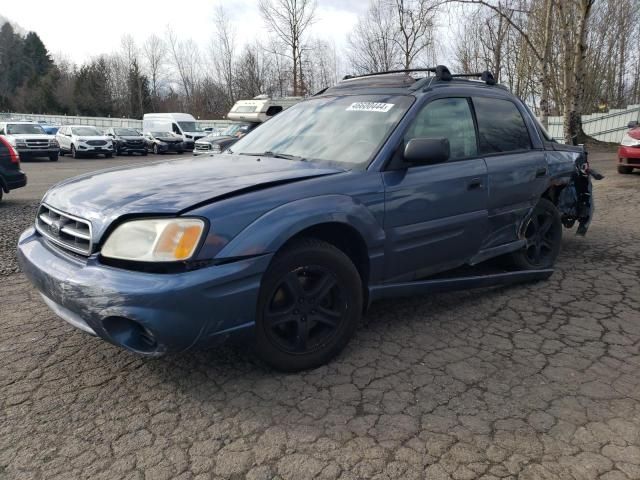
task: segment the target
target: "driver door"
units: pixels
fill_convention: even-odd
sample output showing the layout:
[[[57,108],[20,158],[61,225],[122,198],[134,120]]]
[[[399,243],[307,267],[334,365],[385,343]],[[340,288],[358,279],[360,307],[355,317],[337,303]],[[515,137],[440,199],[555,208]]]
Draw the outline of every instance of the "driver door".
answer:
[[[402,155],[406,143],[413,138],[448,138],[450,145],[450,157],[448,161],[440,163],[410,166],[406,168],[382,172],[385,186],[385,229],[387,236],[385,271],[387,280],[406,281],[423,277],[462,265],[479,250],[488,228],[488,216],[487,169],[485,161],[478,153],[475,125],[469,99],[462,97],[433,99],[423,107],[407,130],[398,155]]]

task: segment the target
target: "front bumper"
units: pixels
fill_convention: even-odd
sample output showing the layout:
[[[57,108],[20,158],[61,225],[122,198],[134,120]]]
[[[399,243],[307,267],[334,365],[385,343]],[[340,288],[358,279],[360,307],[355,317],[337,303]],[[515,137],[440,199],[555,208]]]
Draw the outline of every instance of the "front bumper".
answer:
[[[640,167],[640,147],[619,146],[618,150],[618,154],[619,164],[624,165],[635,166]]]
[[[15,148],[21,160],[26,159],[37,157],[43,157],[58,154],[59,152],[59,147],[52,147],[35,148],[21,147]]]
[[[118,145],[118,148],[119,152],[124,153],[142,153],[147,151],[147,148],[145,144],[129,144],[123,143]]]
[[[113,153],[114,149],[113,144],[99,145],[91,145],[84,143],[79,143],[76,148],[77,152],[79,153],[102,154],[106,154]]]
[[[158,151],[163,153],[166,152],[180,152],[185,150],[184,143],[166,143],[162,142],[164,143],[159,143],[155,144],[158,146]]]
[[[183,351],[196,346],[212,345],[239,333],[251,331],[255,321],[255,312],[261,278],[272,257],[268,255],[182,273],[170,274],[143,273],[101,265],[97,253],[88,258],[72,256],[51,245],[31,227],[21,235],[18,246],[18,258],[23,272],[45,298],[47,303],[59,316],[75,326],[123,348],[145,355],[155,356],[168,352]],[[152,336],[153,342],[140,342],[136,335]]]

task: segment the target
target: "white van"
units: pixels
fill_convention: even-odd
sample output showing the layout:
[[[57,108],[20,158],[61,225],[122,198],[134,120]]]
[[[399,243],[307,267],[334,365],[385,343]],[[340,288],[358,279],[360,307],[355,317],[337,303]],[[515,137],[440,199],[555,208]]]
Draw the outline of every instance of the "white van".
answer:
[[[260,123],[265,121],[277,114],[303,100],[303,97],[292,97],[272,98],[267,95],[259,95],[250,100],[238,100],[227,115],[227,119],[245,122]]]
[[[207,133],[201,128],[196,120],[192,115],[184,113],[153,113],[151,114],[144,114],[143,119],[143,133],[158,132],[172,132],[183,137],[184,146],[186,150],[193,150],[195,141],[207,135]]]

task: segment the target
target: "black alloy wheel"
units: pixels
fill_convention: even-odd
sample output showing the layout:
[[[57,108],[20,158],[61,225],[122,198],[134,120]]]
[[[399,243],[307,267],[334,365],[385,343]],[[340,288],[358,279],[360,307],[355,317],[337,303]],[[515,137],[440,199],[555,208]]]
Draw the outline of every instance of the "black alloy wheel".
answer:
[[[286,274],[272,294],[271,301],[266,304],[264,318],[267,338],[284,352],[296,354],[312,352],[329,341],[337,334],[344,319],[347,308],[347,303],[334,275],[324,267],[317,265],[300,267]]]
[[[545,269],[553,266],[560,251],[562,238],[562,223],[558,210],[552,202],[546,199],[541,199],[531,215],[524,229],[524,238],[526,242],[524,249],[514,253],[511,258],[520,269]]]
[[[258,305],[256,332],[256,351],[265,362],[282,371],[297,371],[315,367],[326,363],[344,348],[354,332],[362,312],[363,295],[360,276],[352,261],[341,251],[328,243],[308,238],[278,254],[263,278]]]

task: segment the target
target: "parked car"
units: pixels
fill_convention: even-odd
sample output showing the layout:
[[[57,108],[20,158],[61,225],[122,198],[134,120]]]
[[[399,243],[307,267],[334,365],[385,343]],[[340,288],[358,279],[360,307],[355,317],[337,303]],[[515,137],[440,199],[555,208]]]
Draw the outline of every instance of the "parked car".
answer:
[[[113,140],[114,154],[126,154],[131,155],[136,153],[143,155],[147,155],[147,142],[144,136],[136,130],[132,128],[126,128],[110,127],[104,133]]]
[[[39,157],[48,157],[50,161],[57,161],[59,154],[59,146],[55,137],[46,133],[38,123],[26,121],[11,121],[0,123],[0,135],[5,137],[10,144],[15,148],[22,160]]]
[[[144,134],[147,150],[157,154],[172,152],[176,152],[180,154],[184,153],[185,147],[182,136],[171,132],[161,132],[148,132]]]
[[[59,129],[56,135],[56,138],[60,146],[60,154],[70,153],[74,159],[84,156],[104,155],[106,159],[113,157],[113,143],[111,138],[105,135],[95,127],[91,126],[73,125],[71,126],[64,126]]]
[[[0,202],[4,193],[8,193],[12,190],[26,186],[27,181],[27,177],[20,169],[20,161],[19,154],[6,137],[0,135]]]
[[[143,132],[170,132],[180,136],[183,142],[183,150],[188,150],[190,151],[194,149],[194,142],[207,135],[201,128],[196,120],[192,115],[184,113],[152,113],[143,115]]]
[[[585,233],[592,215],[589,167],[583,148],[559,144],[548,137],[524,103],[483,73],[484,82],[453,77],[442,65],[421,79],[402,72],[350,78],[294,106],[243,137],[214,162],[176,160],[97,173],[62,182],[47,191],[38,210],[35,227],[24,231],[17,246],[22,269],[55,313],[78,328],[128,350],[149,356],[207,346],[246,333],[260,359],[281,370],[302,370],[329,362],[348,343],[369,303],[385,297],[487,285],[487,280],[496,283],[548,278],[560,251],[563,228],[578,223],[578,233]],[[443,277],[437,274],[505,255],[517,270],[484,277]]]
[[[227,129],[220,134],[211,134],[195,142],[195,147],[193,151],[193,155],[215,154],[220,153],[237,141],[260,124],[258,123],[235,123],[230,125]]]
[[[625,174],[631,174],[635,168],[640,168],[640,124],[637,122],[630,122],[628,126],[630,130],[624,135],[618,150],[618,165],[617,167],[618,173]]]
[[[45,132],[46,134],[55,136],[60,127],[58,126],[46,124],[42,124],[41,126]]]

